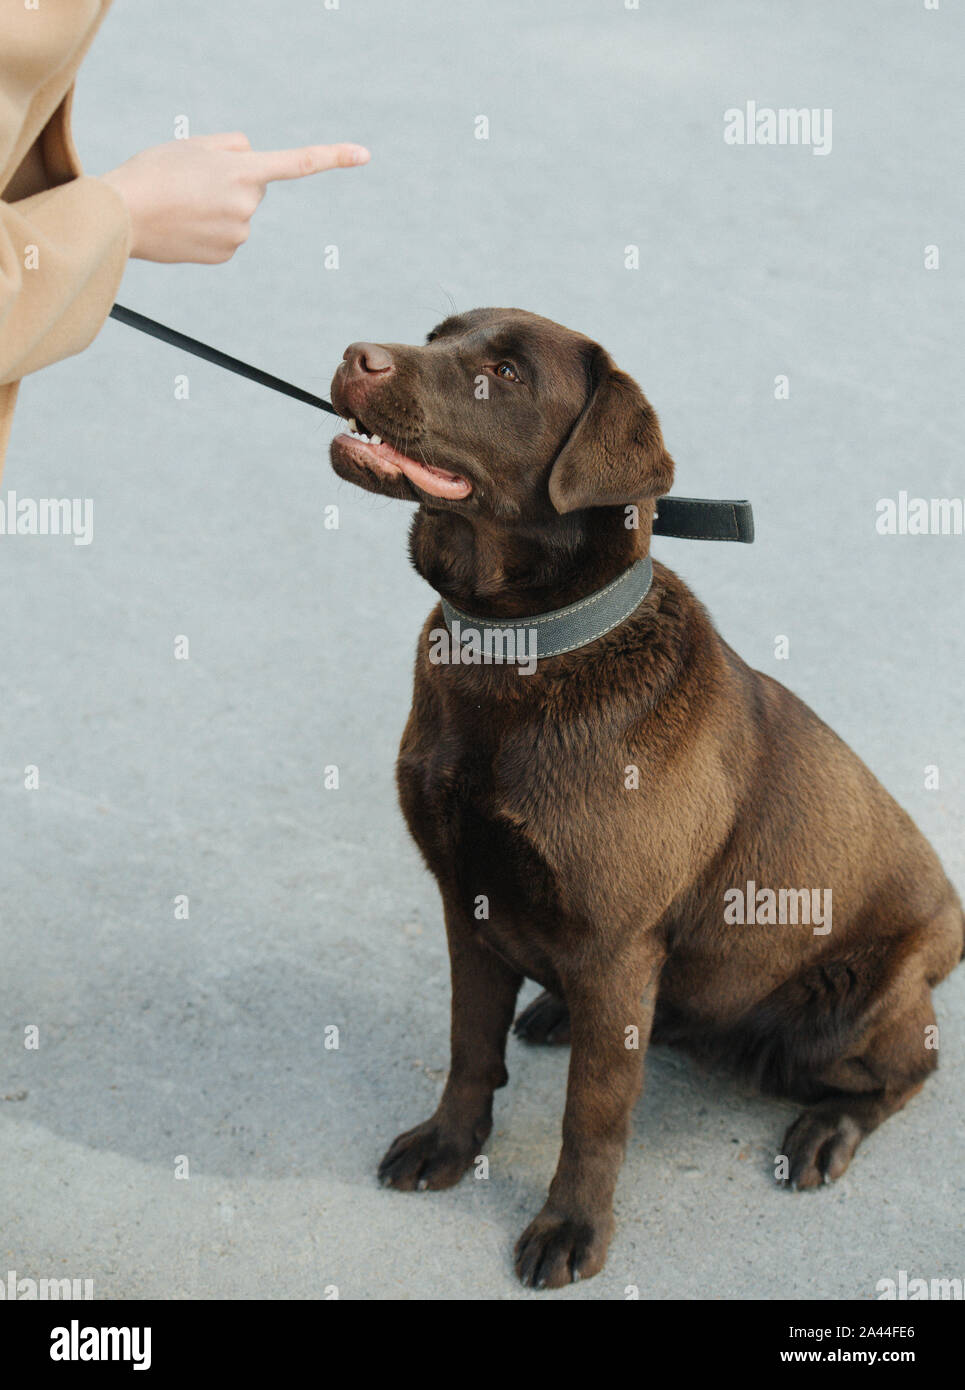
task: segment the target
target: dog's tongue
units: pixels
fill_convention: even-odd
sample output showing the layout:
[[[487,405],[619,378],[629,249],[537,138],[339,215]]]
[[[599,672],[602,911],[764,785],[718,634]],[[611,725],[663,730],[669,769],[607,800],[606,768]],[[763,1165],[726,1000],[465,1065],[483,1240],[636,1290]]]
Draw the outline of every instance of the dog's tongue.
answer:
[[[423,491],[442,498],[457,499],[468,496],[472,489],[469,481],[459,475],[416,460],[402,453],[384,441],[374,447],[380,464],[388,465],[402,472],[418,487]]]

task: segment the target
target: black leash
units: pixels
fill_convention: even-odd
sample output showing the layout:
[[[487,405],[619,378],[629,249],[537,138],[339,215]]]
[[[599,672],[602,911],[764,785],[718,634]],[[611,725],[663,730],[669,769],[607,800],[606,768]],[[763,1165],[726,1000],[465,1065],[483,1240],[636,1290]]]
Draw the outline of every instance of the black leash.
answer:
[[[715,500],[667,496],[657,500],[657,514],[653,523],[653,534],[688,539],[729,541],[748,543],[754,541],[754,524],[751,504],[747,501]],[[124,324],[238,375],[304,403],[338,416],[338,412],[330,402],[137,312],[115,303],[109,316]]]
[[[115,303],[110,311],[110,316],[118,321],[234,373],[307,404],[335,415],[339,415],[331,403],[258,368],[252,366],[141,314]]]
[[[656,535],[699,540],[710,540],[749,543],[754,541],[754,521],[751,503],[746,500],[702,499],[668,495],[657,500],[657,516],[653,520],[652,533]]]

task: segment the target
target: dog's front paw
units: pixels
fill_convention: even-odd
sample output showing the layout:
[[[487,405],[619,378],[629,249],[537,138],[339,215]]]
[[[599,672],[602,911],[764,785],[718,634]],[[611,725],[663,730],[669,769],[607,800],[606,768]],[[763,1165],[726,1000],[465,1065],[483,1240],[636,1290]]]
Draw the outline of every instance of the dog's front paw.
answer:
[[[535,1289],[558,1288],[598,1273],[604,1264],[613,1226],[612,1219],[602,1222],[591,1217],[566,1218],[544,1208],[522,1235],[515,1248],[515,1270],[522,1284]]]
[[[453,1186],[476,1158],[486,1134],[461,1140],[443,1127],[434,1117],[422,1124],[398,1136],[383,1157],[378,1168],[378,1177],[381,1184],[405,1191],[422,1190],[439,1190]]]

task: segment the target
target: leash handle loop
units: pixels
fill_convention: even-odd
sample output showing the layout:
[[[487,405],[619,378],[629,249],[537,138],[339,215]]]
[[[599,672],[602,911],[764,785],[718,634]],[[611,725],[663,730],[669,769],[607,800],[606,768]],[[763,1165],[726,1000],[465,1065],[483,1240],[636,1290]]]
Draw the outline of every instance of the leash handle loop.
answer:
[[[754,520],[751,502],[745,500],[705,499],[668,495],[658,499],[652,529],[652,534],[688,539],[725,541],[750,543],[754,541]]]

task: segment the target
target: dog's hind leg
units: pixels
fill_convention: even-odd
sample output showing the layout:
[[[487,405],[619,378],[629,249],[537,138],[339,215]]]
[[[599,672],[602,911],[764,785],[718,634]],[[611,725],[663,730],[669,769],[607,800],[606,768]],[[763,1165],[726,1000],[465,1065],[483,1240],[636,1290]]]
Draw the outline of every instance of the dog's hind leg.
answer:
[[[863,1040],[859,1051],[837,1060],[814,1079],[831,1094],[803,1112],[784,1137],[783,1153],[787,1160],[786,1183],[793,1188],[813,1188],[836,1179],[845,1172],[860,1142],[888,1117],[902,1108],[920,1088],[937,1065],[935,1018],[928,985],[923,981],[918,992],[902,1011],[877,1018]]]
[[[529,1044],[541,1044],[560,1045],[570,1043],[570,1020],[568,1007],[558,996],[547,990],[538,996],[516,1018],[513,1030],[515,1035]]]

